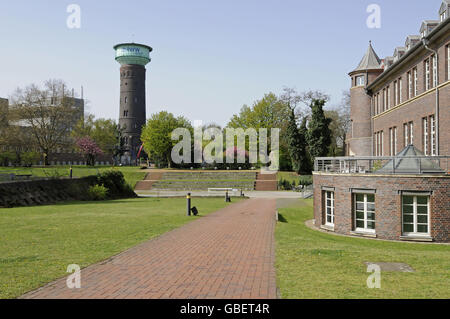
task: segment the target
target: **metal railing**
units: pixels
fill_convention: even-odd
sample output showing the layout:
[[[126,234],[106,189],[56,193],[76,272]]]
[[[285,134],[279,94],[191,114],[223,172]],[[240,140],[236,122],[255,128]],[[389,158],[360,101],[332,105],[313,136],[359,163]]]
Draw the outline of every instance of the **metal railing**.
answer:
[[[371,174],[375,173],[380,174],[450,174],[450,166],[449,164],[450,156],[384,156],[380,157],[364,156],[358,157],[320,157],[315,159],[314,168],[314,172],[323,172],[349,174]]]

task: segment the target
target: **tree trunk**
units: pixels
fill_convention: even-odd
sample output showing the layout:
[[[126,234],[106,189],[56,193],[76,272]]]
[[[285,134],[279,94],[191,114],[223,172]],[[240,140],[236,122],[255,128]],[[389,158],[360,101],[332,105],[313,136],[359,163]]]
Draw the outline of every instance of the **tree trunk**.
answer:
[[[46,150],[45,149],[43,153],[44,161],[44,166],[48,166],[49,165],[48,158],[48,151]]]
[[[168,164],[167,163],[169,169],[170,167],[171,169],[171,155],[170,154],[166,154],[168,155],[166,156]]]

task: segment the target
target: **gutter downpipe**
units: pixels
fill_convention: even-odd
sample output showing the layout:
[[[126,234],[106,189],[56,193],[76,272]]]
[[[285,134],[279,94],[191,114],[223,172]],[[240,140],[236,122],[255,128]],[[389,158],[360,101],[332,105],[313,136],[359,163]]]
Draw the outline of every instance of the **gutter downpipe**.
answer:
[[[430,48],[428,45],[429,44],[429,40],[425,38],[422,38],[422,42],[425,48],[429,51],[434,53],[435,54],[437,69],[436,80],[437,78],[436,93],[436,101],[435,114],[436,134],[436,155],[440,156],[439,147],[440,143],[439,142],[439,60],[438,51]]]

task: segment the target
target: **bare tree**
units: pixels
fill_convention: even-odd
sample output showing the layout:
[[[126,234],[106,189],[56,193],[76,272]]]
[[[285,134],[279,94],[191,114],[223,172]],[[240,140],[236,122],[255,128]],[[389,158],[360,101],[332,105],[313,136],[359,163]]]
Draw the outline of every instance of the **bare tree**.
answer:
[[[10,99],[12,100],[10,111],[15,113],[17,119],[15,125],[29,128],[34,138],[44,157],[44,163],[48,166],[48,155],[53,152],[58,148],[64,147],[71,143],[70,135],[70,131],[73,125],[76,121],[79,111],[73,107],[73,102],[70,98],[71,94],[62,80],[50,80],[45,82],[43,89],[34,84],[30,85],[23,89],[18,88]]]

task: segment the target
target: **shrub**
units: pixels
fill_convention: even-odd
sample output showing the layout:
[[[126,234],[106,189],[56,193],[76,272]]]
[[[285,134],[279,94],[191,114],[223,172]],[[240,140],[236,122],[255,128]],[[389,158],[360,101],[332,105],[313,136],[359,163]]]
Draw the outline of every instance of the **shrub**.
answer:
[[[131,187],[126,182],[122,172],[115,170],[110,170],[100,173],[97,178],[98,184],[103,186],[108,189],[108,198],[114,198],[135,197],[136,195]]]
[[[299,185],[308,186],[308,185],[312,185],[313,183],[312,177],[311,175],[307,175],[305,176],[301,176],[299,180]]]
[[[16,154],[12,152],[7,151],[5,152],[1,152],[0,155],[0,165],[3,166],[8,166],[10,161],[11,162],[13,163],[16,159]]]
[[[32,163],[38,162],[40,158],[40,154],[37,152],[29,151],[31,152],[23,152],[25,153],[21,154],[21,158],[23,166],[31,166],[34,164]]]
[[[278,188],[281,190],[292,190],[292,186],[293,187],[291,183],[288,180],[282,179],[278,182]]]
[[[105,200],[108,194],[108,190],[105,186],[101,185],[92,185],[94,186],[90,186],[88,189],[89,198],[92,200]]]

